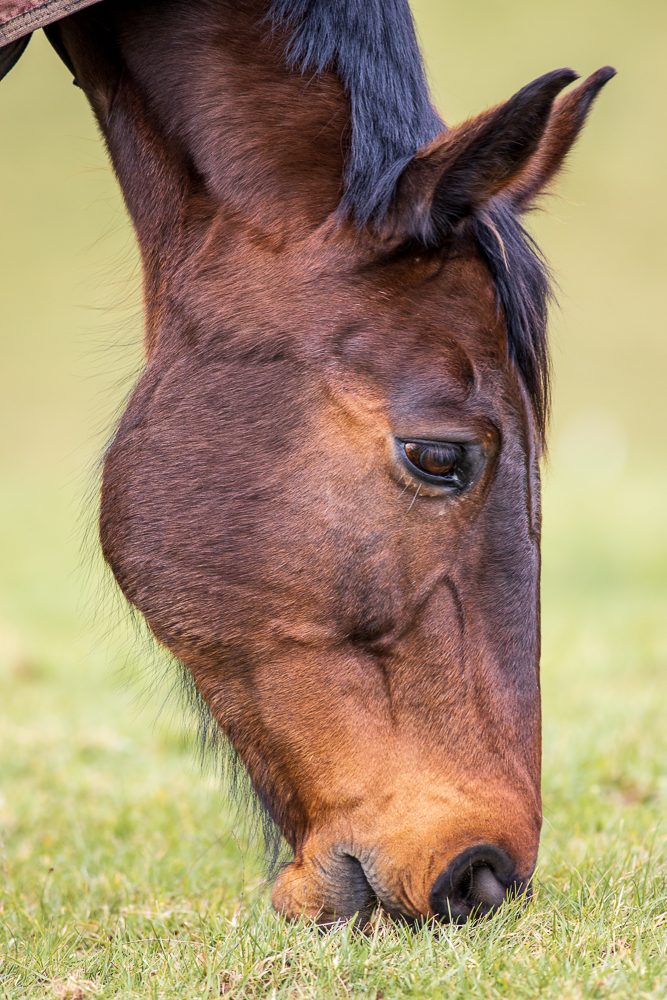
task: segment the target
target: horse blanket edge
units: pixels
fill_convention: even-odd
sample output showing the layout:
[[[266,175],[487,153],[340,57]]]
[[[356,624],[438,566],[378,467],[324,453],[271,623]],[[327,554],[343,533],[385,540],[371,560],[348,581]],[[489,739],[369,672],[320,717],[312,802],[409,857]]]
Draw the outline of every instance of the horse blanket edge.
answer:
[[[13,68],[27,46],[31,33],[98,1],[99,0],[0,0],[0,80]]]

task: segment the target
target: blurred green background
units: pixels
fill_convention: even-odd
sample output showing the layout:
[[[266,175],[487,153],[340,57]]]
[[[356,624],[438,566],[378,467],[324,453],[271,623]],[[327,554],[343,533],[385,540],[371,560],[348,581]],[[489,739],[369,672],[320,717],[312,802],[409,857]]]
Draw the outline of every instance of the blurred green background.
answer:
[[[550,455],[545,464],[544,616],[545,816],[542,862],[547,875],[618,842],[639,845],[658,835],[667,800],[667,434],[665,272],[667,261],[667,4],[662,0],[486,0],[414,0],[413,5],[437,104],[450,123],[505,98],[542,72],[568,64],[583,75],[613,63],[620,74],[604,90],[556,191],[531,222],[560,284],[560,309],[553,313],[554,413]],[[80,874],[85,830],[106,822],[105,803],[139,821],[149,809],[156,837],[181,846],[200,836],[212,840],[227,829],[220,804],[177,739],[174,720],[153,726],[158,700],[144,708],[134,689],[118,682],[118,668],[128,661],[140,668],[146,652],[113,632],[119,612],[108,612],[94,538],[96,465],[121,403],[140,367],[140,278],[135,247],[115,182],[82,94],[40,33],[0,89],[0,819],[13,877],[29,901],[31,872],[61,862]],[[130,833],[110,833],[108,854],[87,858],[86,893],[98,875],[101,897],[108,897],[115,845]],[[200,872],[203,886],[227,884],[217,865],[212,851]]]

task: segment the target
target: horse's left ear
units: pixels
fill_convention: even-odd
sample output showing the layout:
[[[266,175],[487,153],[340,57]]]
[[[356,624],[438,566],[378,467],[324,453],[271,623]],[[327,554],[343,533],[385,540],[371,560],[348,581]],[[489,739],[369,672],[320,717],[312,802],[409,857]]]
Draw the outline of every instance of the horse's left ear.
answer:
[[[526,209],[558,171],[584,124],[589,108],[600,89],[616,72],[610,66],[595,73],[574,90],[556,101],[558,93],[578,76],[570,69],[557,70],[533,81],[508,101],[438,137],[415,155],[400,175],[384,227],[386,234],[399,239],[417,239],[431,247],[440,244],[456,224],[485,207],[492,198],[501,195],[519,210]]]
[[[576,88],[556,101],[553,107],[545,133],[536,152],[529,161],[525,169],[507,188],[505,193],[517,210],[525,210],[548,185],[561,168],[566,157],[576,140],[585,123],[588,113],[595,98],[601,89],[617,73],[613,67],[607,66],[595,72]]]

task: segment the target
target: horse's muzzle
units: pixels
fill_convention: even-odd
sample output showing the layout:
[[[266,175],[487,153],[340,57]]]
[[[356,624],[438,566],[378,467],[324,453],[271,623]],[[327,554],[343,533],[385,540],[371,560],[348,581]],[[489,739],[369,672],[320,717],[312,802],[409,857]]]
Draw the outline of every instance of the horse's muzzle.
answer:
[[[275,909],[291,919],[303,915],[325,925],[354,918],[357,926],[363,927],[369,920],[376,905],[380,904],[392,917],[412,921],[431,918],[458,924],[491,915],[508,899],[529,894],[530,880],[519,876],[509,855],[494,844],[478,844],[468,848],[455,857],[434,881],[427,900],[417,906],[401,884],[388,884],[379,868],[375,852],[363,853],[359,859],[343,847],[330,850],[324,855],[293,862],[282,871],[275,883],[272,898]],[[405,873],[407,882],[411,882],[409,873]]]

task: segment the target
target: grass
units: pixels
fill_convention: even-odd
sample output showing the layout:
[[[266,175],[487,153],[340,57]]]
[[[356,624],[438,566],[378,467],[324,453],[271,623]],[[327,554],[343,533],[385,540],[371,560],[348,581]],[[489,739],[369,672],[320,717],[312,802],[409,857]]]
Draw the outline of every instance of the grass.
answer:
[[[9,862],[3,904],[2,974],[5,997],[88,995],[82,982],[100,996],[361,997],[662,997],[667,989],[667,871],[655,800],[618,806],[624,798],[600,759],[578,772],[583,781],[612,781],[604,792],[592,785],[558,801],[559,819],[569,824],[558,833],[547,830],[536,902],[524,911],[515,905],[493,920],[476,927],[410,930],[379,922],[367,938],[342,928],[324,935],[304,924],[288,925],[271,913],[257,883],[242,880],[249,867],[231,833],[230,821],[214,795],[196,779],[172,746],[124,743],[111,731],[76,736],[65,748],[50,735],[21,743],[16,731],[11,734],[15,755],[13,780],[24,779],[7,844]]]
[[[177,713],[159,712],[160,699],[144,699],[142,684],[126,687],[127,671],[146,677],[145,652],[98,635],[106,620],[82,635],[75,603],[80,584],[74,575],[58,592],[61,562],[42,567],[41,583],[58,613],[42,632],[4,632],[0,676],[0,828],[3,840],[0,868],[0,994],[4,997],[314,997],[657,998],[667,996],[667,749],[665,667],[667,656],[667,532],[662,515],[667,484],[654,476],[631,489],[616,482],[613,502],[601,513],[598,488],[577,489],[563,475],[547,489],[545,554],[544,759],[544,829],[535,901],[524,910],[518,904],[477,927],[406,929],[379,920],[365,938],[342,927],[325,935],[306,924],[288,925],[271,912],[259,854],[213,774],[202,773]],[[14,550],[10,575],[17,621],[35,614],[35,561],[48,539],[39,531],[43,492],[10,485],[1,518],[24,542]],[[42,522],[42,530],[60,538],[71,502],[62,497]]]
[[[147,658],[98,598],[105,585],[93,555],[80,556],[81,527],[95,518],[86,480],[126,385],[115,383],[137,365],[136,258],[115,187],[79,94],[41,38],[34,38],[21,65],[0,86],[0,186],[3,191],[0,273],[3,279],[0,385],[0,989],[1,998],[304,997],[545,998],[549,999],[667,997],[667,480],[665,476],[664,191],[665,132],[658,127],[667,75],[664,59],[665,9],[653,0],[609,0],[602,21],[596,0],[540,5],[514,0],[502,5],[414,0],[436,88],[452,118],[503,97],[539,72],[568,62],[585,71],[610,60],[621,70],[596,111],[565,189],[567,225],[539,219],[540,238],[561,274],[563,313],[555,318],[556,405],[551,467],[547,470],[544,559],[544,826],[535,900],[525,911],[516,905],[477,927],[408,930],[378,920],[370,936],[285,924],[270,911],[258,851],[213,774],[201,772],[177,713],[142,695]]]

